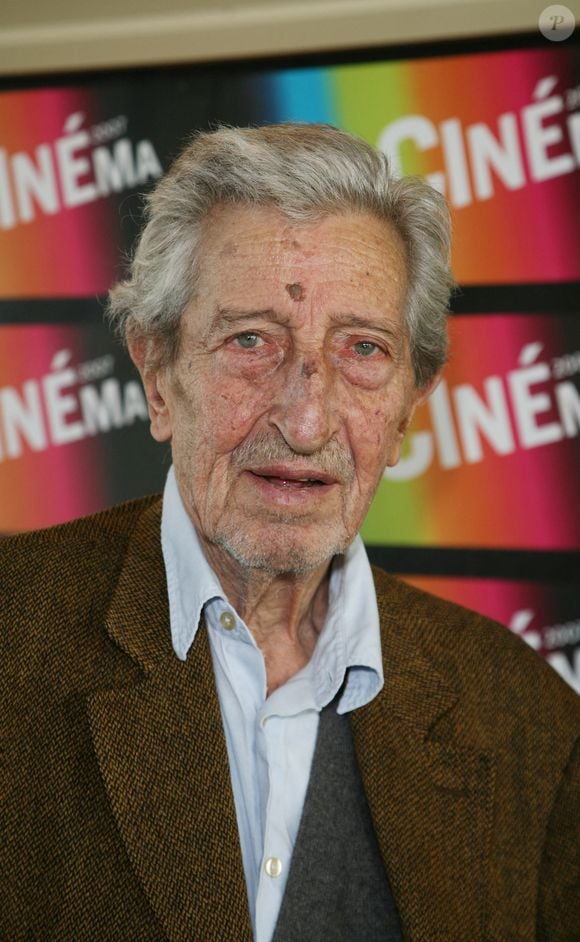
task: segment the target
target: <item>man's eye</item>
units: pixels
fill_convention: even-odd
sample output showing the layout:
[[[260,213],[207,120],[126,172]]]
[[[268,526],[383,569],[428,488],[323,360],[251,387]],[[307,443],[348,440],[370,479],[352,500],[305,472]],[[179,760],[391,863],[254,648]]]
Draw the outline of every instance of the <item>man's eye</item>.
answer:
[[[246,332],[238,335],[234,338],[236,343],[244,349],[254,349],[262,343],[262,339],[258,334],[251,332]]]
[[[353,345],[353,348],[358,355],[362,357],[368,357],[372,355],[375,351],[379,350],[378,345],[370,341],[359,341]]]

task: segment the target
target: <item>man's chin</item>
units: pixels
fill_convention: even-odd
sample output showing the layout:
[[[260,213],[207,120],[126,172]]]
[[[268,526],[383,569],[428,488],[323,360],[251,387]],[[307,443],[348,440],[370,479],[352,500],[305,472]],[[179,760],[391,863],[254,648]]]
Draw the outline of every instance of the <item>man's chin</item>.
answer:
[[[344,551],[347,544],[337,541],[333,544],[317,542],[317,545],[307,544],[302,540],[283,539],[279,534],[277,538],[271,539],[265,528],[263,539],[257,540],[239,533],[220,536],[214,541],[240,565],[247,569],[253,569],[276,575],[305,575],[317,569],[331,560],[333,556]]]

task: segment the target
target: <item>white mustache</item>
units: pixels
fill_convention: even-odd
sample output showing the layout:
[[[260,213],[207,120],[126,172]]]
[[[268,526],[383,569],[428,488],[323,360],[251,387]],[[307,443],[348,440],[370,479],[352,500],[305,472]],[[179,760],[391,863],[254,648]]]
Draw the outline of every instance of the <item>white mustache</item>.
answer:
[[[235,466],[241,470],[272,464],[282,464],[290,466],[303,467],[306,459],[309,467],[333,478],[342,484],[350,484],[354,477],[354,462],[352,456],[344,447],[334,440],[330,441],[320,450],[307,455],[296,452],[281,437],[261,436],[250,441],[245,441],[235,449],[232,455]]]

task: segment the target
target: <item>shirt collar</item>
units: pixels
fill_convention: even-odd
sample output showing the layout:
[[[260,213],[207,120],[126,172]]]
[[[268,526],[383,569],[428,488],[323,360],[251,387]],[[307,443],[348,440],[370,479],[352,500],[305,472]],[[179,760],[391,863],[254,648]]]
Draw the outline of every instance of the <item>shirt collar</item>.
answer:
[[[370,702],[383,686],[383,669],[380,636],[380,625],[374,580],[362,538],[358,535],[342,555],[334,558],[330,579],[328,612],[324,627],[317,642],[311,661],[315,686],[320,708],[330,702],[338,692],[346,675],[347,682],[338,706],[338,713],[344,713]]]
[[[361,537],[357,536],[342,556],[334,558],[330,579],[328,611],[326,621],[311,659],[304,671],[311,673],[318,709],[331,701],[347,678],[337,712],[343,713],[363,705],[375,697],[383,685],[383,671],[381,651],[379,619],[374,582],[368,558]],[[203,607],[212,599],[219,598],[227,601],[219,580],[207,561],[194,526],[186,511],[180,496],[173,467],[168,474],[163,497],[161,532],[162,549],[167,578],[172,645],[178,659],[185,660],[197,632]]]
[[[167,579],[171,634],[173,648],[178,658],[185,661],[196,634],[204,605],[213,598],[226,598],[216,575],[207,562],[194,526],[185,509],[178,488],[173,467],[171,467],[164,488],[161,525],[161,541]]]

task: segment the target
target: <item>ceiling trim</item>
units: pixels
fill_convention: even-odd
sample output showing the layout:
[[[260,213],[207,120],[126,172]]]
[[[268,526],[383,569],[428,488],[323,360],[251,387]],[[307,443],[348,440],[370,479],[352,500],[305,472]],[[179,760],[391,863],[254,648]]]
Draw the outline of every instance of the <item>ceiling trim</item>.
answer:
[[[242,6],[174,14],[122,16],[84,21],[4,27],[0,30],[0,75],[25,75],[39,73],[185,63],[302,53],[310,53],[427,41],[527,32],[537,29],[536,12],[527,0],[324,0],[308,2],[273,2],[265,6]]]

